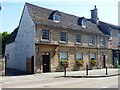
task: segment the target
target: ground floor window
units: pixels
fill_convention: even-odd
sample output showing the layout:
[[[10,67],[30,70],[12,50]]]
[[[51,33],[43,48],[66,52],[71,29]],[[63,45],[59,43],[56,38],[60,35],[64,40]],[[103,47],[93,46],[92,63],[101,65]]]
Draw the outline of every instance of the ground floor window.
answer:
[[[95,60],[95,53],[90,53],[90,60]]]
[[[82,60],[83,58],[82,52],[78,53],[76,55],[76,60]]]
[[[67,60],[68,59],[67,54],[66,52],[60,52],[60,60]]]

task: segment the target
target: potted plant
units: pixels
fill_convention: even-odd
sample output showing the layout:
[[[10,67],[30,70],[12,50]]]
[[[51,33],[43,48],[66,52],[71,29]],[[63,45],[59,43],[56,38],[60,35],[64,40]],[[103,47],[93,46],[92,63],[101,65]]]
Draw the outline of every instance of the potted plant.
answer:
[[[60,60],[61,65],[66,67],[67,69],[69,62],[68,60],[67,60]]]
[[[97,61],[98,60],[90,60],[92,66],[96,65]]]
[[[83,66],[84,62],[84,60],[76,60],[77,65],[82,66]]]

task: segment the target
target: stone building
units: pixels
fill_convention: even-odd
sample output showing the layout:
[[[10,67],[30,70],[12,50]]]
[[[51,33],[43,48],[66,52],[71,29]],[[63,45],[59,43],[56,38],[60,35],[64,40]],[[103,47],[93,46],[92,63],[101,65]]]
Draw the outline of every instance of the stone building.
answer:
[[[120,65],[120,26],[118,26],[110,24],[100,21],[98,25],[99,29],[105,34],[110,36],[109,39],[109,48],[111,49],[112,53],[112,64],[115,65],[117,64]]]
[[[44,72],[59,71],[63,71],[63,67],[60,62],[60,61],[64,59],[69,61],[69,64],[67,70],[81,70],[86,68],[86,64],[88,64],[89,68],[89,69],[96,68],[104,68],[108,65],[113,64],[112,55],[112,49],[110,45],[109,46],[110,38],[110,34],[108,34],[104,33],[102,28],[101,27],[99,19],[97,15],[97,9],[95,5],[95,7],[91,12],[91,17],[92,18],[88,19],[84,17],[80,17],[73,15],[68,14],[60,11],[54,10],[49,9],[26,3],[23,10],[19,24],[18,28],[13,32],[7,42],[6,47],[5,53],[7,65],[7,68],[12,68],[20,70],[30,72],[28,73]],[[83,66],[82,67],[78,65],[77,66],[76,60],[84,60]],[[91,60],[95,60],[97,61],[95,66],[91,66]]]

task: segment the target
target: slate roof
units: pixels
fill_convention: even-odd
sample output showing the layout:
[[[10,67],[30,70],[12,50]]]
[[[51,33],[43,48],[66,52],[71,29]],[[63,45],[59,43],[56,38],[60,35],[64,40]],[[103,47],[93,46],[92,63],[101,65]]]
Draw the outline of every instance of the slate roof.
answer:
[[[10,35],[9,38],[4,42],[7,44],[14,42],[17,35],[18,30],[18,26]]]
[[[18,30],[18,26],[10,35],[8,39],[6,41],[2,42],[2,55],[4,55],[5,51],[5,49],[6,45],[11,43],[14,42],[17,35]]]
[[[104,22],[99,21],[98,26],[99,28],[104,34],[109,35],[110,35],[110,30],[111,32],[110,27],[110,25]]]
[[[72,15],[59,11],[56,12],[59,12],[60,16],[61,19],[59,23],[54,22],[52,18],[52,15],[57,11],[55,10],[53,10],[37,6],[32,4],[26,3],[25,5],[27,6],[29,13],[33,21],[36,25],[47,25],[56,27],[69,28],[67,29],[77,30],[82,32],[86,32],[94,34],[99,34],[104,35],[99,29],[96,24],[93,23],[88,20],[87,21],[87,28],[84,28],[80,25],[78,25],[78,21],[82,18],[84,17],[80,17],[73,15]]]
[[[120,26],[118,26],[104,22],[100,21],[99,20],[98,27],[104,34],[109,35],[110,35],[110,31],[113,30],[120,30]]]

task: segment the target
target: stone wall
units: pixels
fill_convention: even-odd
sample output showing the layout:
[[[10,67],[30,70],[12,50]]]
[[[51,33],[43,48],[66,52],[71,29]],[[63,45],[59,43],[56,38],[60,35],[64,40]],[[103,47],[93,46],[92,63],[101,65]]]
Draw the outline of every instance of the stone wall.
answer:
[[[90,63],[90,59],[89,56],[90,52],[94,52],[95,53],[95,57],[97,60],[98,62],[97,56],[98,58],[98,53],[97,49],[86,48],[70,47],[61,46],[45,45],[37,45],[36,48],[37,46],[36,50],[37,48],[36,52],[37,50],[36,61],[36,68],[37,66],[36,72],[42,72],[42,53],[46,52],[50,53],[50,71],[63,71],[63,68],[60,63],[60,52],[67,52],[68,56],[69,66],[67,69],[69,71],[80,70],[84,70],[86,67],[86,62],[88,63],[89,67],[89,69],[96,68],[97,68],[97,66],[93,67],[92,67]],[[85,62],[83,67],[79,67],[76,63],[75,57],[76,53],[79,53],[77,52],[82,52],[83,54],[83,59]],[[110,50],[104,50],[102,49],[98,52],[100,52],[100,56],[104,53],[106,56],[106,62],[108,65],[113,63],[112,62],[111,54]],[[103,68],[103,62],[100,58],[101,62],[100,64]],[[38,48],[39,46],[39,50]]]

